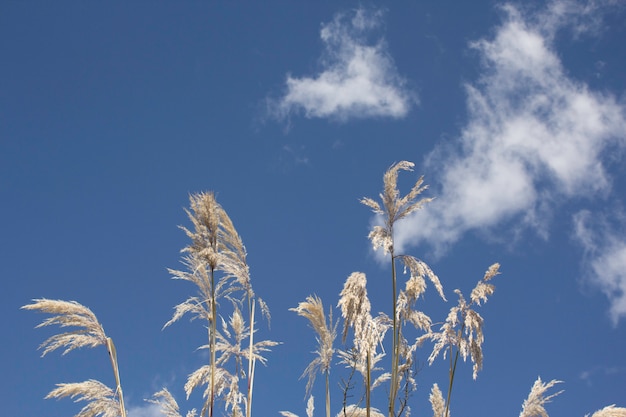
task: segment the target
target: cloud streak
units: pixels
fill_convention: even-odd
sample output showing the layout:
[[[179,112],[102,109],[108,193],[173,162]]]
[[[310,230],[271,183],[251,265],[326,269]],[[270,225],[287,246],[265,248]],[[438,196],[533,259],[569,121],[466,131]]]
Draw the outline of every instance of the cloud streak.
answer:
[[[588,270],[588,276],[589,282],[600,290],[609,300],[610,304],[609,315],[615,326],[621,318],[626,318],[626,241],[623,237],[626,223],[622,216],[613,222],[618,224],[612,224],[603,216],[592,215],[590,211],[584,210],[574,215],[575,238],[581,245],[585,252],[585,264]]]
[[[589,7],[578,7],[573,2],[555,1],[542,13],[527,18],[511,5],[503,7],[506,16],[492,38],[480,40],[469,45],[480,55],[483,65],[483,74],[475,83],[466,86],[468,121],[456,142],[431,152],[426,162],[427,171],[437,173],[433,186],[437,200],[402,224],[397,236],[400,246],[429,242],[439,254],[469,231],[486,231],[503,223],[515,224],[516,229],[532,228],[547,238],[546,226],[555,207],[571,198],[610,195],[611,181],[602,158],[609,149],[626,145],[626,110],[612,95],[593,91],[585,84],[568,77],[555,51],[553,40],[557,29],[573,24],[577,33],[589,27],[593,17]]]
[[[327,118],[345,121],[349,119],[358,119],[376,117],[403,118],[416,100],[406,87],[406,82],[398,73],[394,63],[388,52],[384,38],[378,38],[374,43],[369,40],[382,25],[382,12],[360,8],[352,13],[338,13],[330,23],[322,25],[320,36],[324,46],[324,52],[321,62],[321,71],[313,76],[294,77],[287,74],[284,94],[278,99],[267,100],[268,112],[275,119],[284,120],[295,114],[302,114],[308,118]]]

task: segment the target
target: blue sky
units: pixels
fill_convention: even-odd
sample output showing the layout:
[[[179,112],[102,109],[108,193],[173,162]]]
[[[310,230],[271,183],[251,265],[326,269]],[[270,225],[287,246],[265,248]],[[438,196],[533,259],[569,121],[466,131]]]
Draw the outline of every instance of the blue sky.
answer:
[[[178,268],[186,237],[177,225],[189,225],[184,212],[190,193],[213,189],[245,242],[255,290],[272,310],[271,329],[264,327],[259,336],[283,342],[268,355],[268,366],[258,368],[253,412],[275,417],[281,409],[304,415],[306,381],[298,379],[315,350],[314,334],[302,318],[287,310],[314,293],[335,307],[344,281],[353,270],[366,272],[374,311],[388,311],[389,269],[370,248],[366,235],[376,219],[358,199],[380,193],[383,173],[394,161],[415,161],[415,172],[401,174],[400,187],[406,192],[422,173],[434,201],[402,224],[396,234],[399,248],[426,261],[440,278],[450,301],[456,287],[467,294],[492,262],[502,264],[494,296],[480,309],[485,321],[484,368],[473,382],[470,362],[461,366],[451,408],[454,416],[517,415],[534,379],[559,379],[564,392],[547,407],[551,416],[585,415],[613,402],[626,407],[626,210],[624,205],[626,133],[626,8],[619,1],[503,3],[490,1],[444,3],[268,2],[1,2],[0,7],[0,252],[3,261],[1,383],[6,416],[72,416],[81,408],[69,400],[43,400],[54,384],[94,378],[113,384],[104,348],[40,357],[37,347],[52,331],[33,328],[42,317],[18,308],[38,297],[75,300],[92,308],[117,346],[125,395],[133,417],[152,416],[154,411],[142,400],[166,385],[177,397],[183,411],[201,406],[198,395],[185,402],[182,388],[187,376],[207,359],[194,349],[205,341],[202,325],[184,320],[162,331],[172,312],[195,289],[170,278],[166,268]],[[429,346],[417,352],[422,365],[411,404],[413,415],[431,415],[428,394],[433,383],[446,384],[446,362],[426,366]],[[421,306],[436,322],[444,319],[453,301],[444,304],[431,288]],[[323,411],[323,386],[315,386],[317,415]],[[340,408],[340,392],[335,389],[333,413]],[[343,374],[337,366],[332,373],[336,385]]]

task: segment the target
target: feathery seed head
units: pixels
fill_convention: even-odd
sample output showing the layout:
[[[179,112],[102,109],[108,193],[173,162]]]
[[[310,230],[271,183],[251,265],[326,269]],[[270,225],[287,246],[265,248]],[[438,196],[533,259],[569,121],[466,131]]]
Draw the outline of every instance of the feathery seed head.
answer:
[[[617,407],[613,404],[605,407],[593,413],[592,417],[626,417],[626,408],[621,407]]]
[[[408,194],[401,198],[397,185],[398,174],[399,170],[412,171],[414,163],[406,161],[400,161],[389,168],[385,173],[383,177],[383,192],[379,195],[382,205],[370,198],[361,198],[361,203],[371,208],[373,212],[384,217],[384,227],[376,226],[368,236],[375,250],[382,247],[385,253],[392,251],[393,232],[393,226],[395,222],[404,218],[413,212],[419,209],[426,203],[432,200],[432,198],[424,198],[417,201],[417,197],[428,187],[423,185],[423,177],[419,178]]]
[[[495,290],[495,286],[489,283],[483,281],[479,281],[476,286],[471,292],[470,297],[471,302],[481,306],[481,302],[486,302],[489,296],[493,294]]]
[[[236,230],[232,221],[226,212],[216,200],[213,192],[205,192],[191,195],[190,200],[191,211],[185,210],[194,226],[194,231],[181,227],[191,239],[193,243],[182,250],[199,259],[199,266],[205,265],[214,270],[219,269],[224,271],[228,279],[234,278],[243,289],[252,296],[253,295],[250,280],[249,268],[246,261],[247,253],[242,241]]]
[[[153,394],[152,399],[147,399],[144,401],[160,406],[159,411],[166,417],[182,417],[179,410],[179,406],[175,399],[171,394],[167,388],[164,388],[159,391]]]
[[[184,251],[194,253],[202,258],[213,270],[217,267],[219,260],[219,244],[218,240],[220,221],[222,209],[215,199],[214,193],[209,192],[193,194],[189,196],[191,211],[185,210],[194,226],[194,231],[181,227],[192,240],[192,244],[184,249]]]
[[[94,417],[98,416],[107,417],[118,417],[120,413],[120,404],[117,399],[113,390],[97,380],[90,379],[79,383],[61,383],[45,397],[45,399],[71,397],[75,402],[82,401],[88,402],[75,417]]]
[[[373,230],[367,235],[372,244],[373,248],[375,251],[382,248],[385,255],[392,251],[393,242],[391,234],[388,229],[380,226],[374,226]]]
[[[433,417],[442,417],[445,409],[445,405],[442,393],[437,384],[435,383],[432,388],[429,398],[433,412]]]
[[[394,222],[403,218],[414,211],[422,207],[424,203],[431,201],[433,199],[427,198],[415,202],[416,197],[428,188],[426,186],[422,186],[424,177],[420,177],[408,194],[401,198],[399,198],[400,193],[397,187],[398,170],[413,171],[414,163],[406,161],[401,161],[388,169],[384,176],[384,188],[383,201],[389,215],[389,219]]]
[[[488,281],[497,275],[501,274],[500,273],[499,271],[500,265],[499,263],[493,263],[488,269],[485,274],[483,278],[483,281]]]
[[[385,214],[384,213],[379,204],[379,203],[372,199],[367,197],[364,197],[359,201],[363,204],[371,208],[374,213],[381,215]]]
[[[366,275],[361,272],[353,272],[347,279],[341,292],[338,306],[341,310],[344,319],[343,340],[345,342],[347,332],[349,327],[362,327],[364,323],[370,315],[371,306],[367,295],[366,284]]]
[[[407,294],[411,302],[415,302],[425,290],[426,286],[425,277],[429,279],[434,286],[441,298],[445,301],[447,301],[443,292],[443,288],[438,277],[437,276],[426,263],[412,256],[404,255],[399,257],[405,267],[405,274],[408,267],[410,274],[410,278],[406,285]]]
[[[435,342],[432,353],[429,357],[429,363],[432,364],[442,350],[444,359],[446,358],[446,346],[455,346],[458,350],[464,362],[469,355],[473,363],[473,378],[476,379],[478,371],[482,368],[483,361],[482,348],[482,343],[484,342],[483,327],[484,320],[477,312],[471,309],[471,305],[466,302],[461,292],[457,289],[455,292],[459,298],[457,306],[451,308],[447,317],[439,332],[431,332],[418,339],[418,343],[422,343],[425,339],[431,339]],[[461,325],[461,329],[457,328]]]
[[[313,417],[314,411],[314,396],[313,398],[312,394],[307,402],[307,410],[306,408],[307,417]]]
[[[234,311],[230,318],[229,322],[230,326],[233,330],[236,340],[242,340],[246,336],[245,332],[246,330],[246,326],[243,317],[239,308],[235,304]]]
[[[548,417],[547,411],[545,409],[544,405],[550,401],[550,400],[563,392],[562,390],[553,394],[546,396],[546,392],[555,385],[563,381],[553,380],[545,384],[539,376],[534,383],[526,400],[524,401],[520,415],[520,417]]]
[[[336,336],[336,324],[332,324],[332,314],[330,314],[328,324],[325,315],[322,300],[316,296],[308,296],[306,300],[302,302],[295,308],[289,309],[308,320],[316,333],[319,345],[316,351],[318,355],[307,367],[303,375],[308,375],[308,381],[306,391],[309,394],[315,380],[316,373],[318,370],[323,373],[329,373],[332,359],[334,352],[333,344]]]
[[[60,348],[65,348],[63,355],[77,348],[86,347],[94,347],[107,344],[107,337],[102,326],[93,312],[88,308],[74,301],[70,301],[43,299],[34,299],[32,304],[25,305],[20,308],[30,310],[37,310],[41,312],[53,315],[53,316],[42,321],[36,328],[44,327],[52,325],[57,325],[62,328],[69,327],[75,327],[79,329],[70,331],[51,336],[40,345],[40,349],[43,349],[42,357],[50,352]]]
[[[313,417],[314,409],[314,398],[311,394],[307,402],[306,414],[307,412],[307,417]],[[280,414],[284,416],[285,417],[299,417],[299,416],[292,412],[286,411],[280,411]]]
[[[412,275],[406,283],[405,291],[407,296],[407,300],[415,301],[425,292],[426,288],[426,283],[422,276],[418,276]]]

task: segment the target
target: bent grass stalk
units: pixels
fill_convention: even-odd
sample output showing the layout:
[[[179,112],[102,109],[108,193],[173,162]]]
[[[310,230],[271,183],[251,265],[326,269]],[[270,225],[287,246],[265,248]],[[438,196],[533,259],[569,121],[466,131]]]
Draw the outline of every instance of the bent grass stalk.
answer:
[[[90,380],[78,383],[58,384],[56,389],[50,392],[46,398],[80,397],[77,400],[84,400],[89,402],[77,416],[88,417],[100,414],[108,416],[116,416],[118,412],[122,417],[126,417],[126,413],[117,357],[115,346],[112,339],[106,335],[102,326],[93,312],[85,306],[74,301],[54,300],[42,298],[32,300],[33,304],[23,305],[21,309],[34,310],[53,315],[40,323],[36,328],[57,325],[63,328],[69,327],[77,329],[70,331],[53,335],[44,341],[39,348],[43,350],[42,356],[57,349],[64,348],[63,355],[82,347],[96,347],[100,345],[105,345],[112,365],[116,386],[114,393],[107,386],[96,380]]]

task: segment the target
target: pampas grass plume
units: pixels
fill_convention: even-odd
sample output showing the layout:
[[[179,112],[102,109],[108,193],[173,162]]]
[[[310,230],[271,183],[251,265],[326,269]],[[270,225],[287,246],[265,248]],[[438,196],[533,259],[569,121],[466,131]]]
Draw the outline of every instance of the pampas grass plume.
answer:
[[[70,331],[51,336],[42,343],[39,348],[43,350],[42,357],[50,352],[60,348],[65,348],[63,355],[75,349],[83,347],[94,347],[107,344],[107,337],[102,326],[99,322],[94,313],[88,308],[74,301],[54,300],[42,298],[43,299],[34,299],[32,304],[25,305],[20,308],[30,310],[34,310],[53,315],[43,321],[35,328],[57,325],[62,328],[71,327],[75,327],[79,329]]]
[[[97,380],[90,379],[86,381],[78,383],[61,383],[45,397],[45,399],[71,397],[75,402],[84,401],[89,401],[75,417],[93,417],[97,416],[108,417],[118,417],[120,413],[120,405],[116,398],[113,390]]]
[[[522,410],[519,417],[548,417],[547,411],[545,409],[544,405],[550,401],[550,400],[563,392],[562,390],[550,395],[546,395],[546,392],[557,384],[563,381],[554,380],[544,383],[539,376],[536,381],[535,381],[527,398],[523,403]]]

